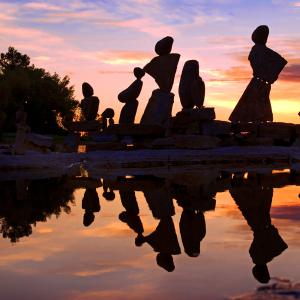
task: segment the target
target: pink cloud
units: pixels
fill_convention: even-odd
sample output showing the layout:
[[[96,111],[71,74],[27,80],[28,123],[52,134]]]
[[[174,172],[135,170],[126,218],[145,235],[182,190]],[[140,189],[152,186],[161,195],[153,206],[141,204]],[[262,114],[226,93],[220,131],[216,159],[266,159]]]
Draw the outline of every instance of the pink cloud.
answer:
[[[57,11],[62,9],[62,7],[43,2],[29,2],[24,4],[24,7],[29,9],[40,10]]]

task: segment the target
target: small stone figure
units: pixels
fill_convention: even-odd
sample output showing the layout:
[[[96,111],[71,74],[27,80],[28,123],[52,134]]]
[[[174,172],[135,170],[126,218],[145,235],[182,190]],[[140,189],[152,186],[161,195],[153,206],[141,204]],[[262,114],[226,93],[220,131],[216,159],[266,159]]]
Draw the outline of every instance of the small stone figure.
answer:
[[[195,106],[200,109],[203,105],[205,96],[205,85],[202,79],[199,75],[199,64],[197,60],[190,60],[185,62],[182,73],[179,86],[179,93],[180,99],[183,109],[191,109]]]
[[[260,122],[273,121],[273,117],[271,105],[269,97],[272,84],[276,81],[281,71],[287,63],[287,61],[277,53],[266,46],[269,33],[269,28],[265,25],[261,25],[255,29],[252,35],[252,40],[255,44],[252,48],[248,58],[249,61],[253,70],[253,77],[230,116],[229,120],[233,122],[241,122],[245,123],[250,122]]]
[[[94,96],[93,97],[94,93],[92,86],[86,82],[85,81],[82,85],[82,91],[84,98],[81,102],[80,106],[82,111],[82,114],[84,118],[84,120],[89,121],[95,120],[97,116],[99,105],[99,101],[98,97]]]
[[[114,125],[114,121],[113,118],[115,114],[113,109],[111,108],[107,108],[107,110],[106,108],[102,114],[101,114],[103,125],[103,129],[108,128],[106,127],[110,126]],[[108,122],[107,120],[108,118]]]
[[[143,83],[141,79],[145,74],[144,70],[140,68],[135,68],[134,70],[134,74],[136,78],[136,80],[126,89],[120,93],[119,92],[118,98],[120,102],[125,103],[125,104],[121,111],[120,115],[119,124],[133,124],[135,118],[138,105],[138,101],[137,99],[142,89]]]
[[[156,43],[155,50],[158,56],[153,58],[144,68],[144,71],[154,78],[159,87],[159,89],[153,91],[152,95],[147,105],[140,124],[157,125],[167,126],[171,116],[174,99],[174,95],[171,91],[174,81],[175,75],[180,57],[180,55],[175,53],[171,53],[173,42],[174,41],[172,37],[166,37]]]

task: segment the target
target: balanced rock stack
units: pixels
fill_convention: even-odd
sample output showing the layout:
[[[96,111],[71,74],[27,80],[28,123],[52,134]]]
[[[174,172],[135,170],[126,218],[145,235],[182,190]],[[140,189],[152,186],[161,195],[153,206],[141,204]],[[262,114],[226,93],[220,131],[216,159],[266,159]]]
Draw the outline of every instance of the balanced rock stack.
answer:
[[[215,121],[215,112],[213,107],[205,107],[203,106],[205,98],[205,84],[199,74],[199,64],[197,60],[187,60],[184,65],[179,85],[179,94],[182,107],[182,111],[178,112],[172,120],[172,128],[171,133],[174,134],[197,135],[210,136],[221,136],[230,134],[230,126],[229,122]],[[206,136],[205,140],[207,140]]]
[[[80,106],[81,108],[82,114],[85,121],[92,121],[96,119],[98,111],[99,105],[99,101],[98,97],[94,96],[93,97],[94,93],[92,86],[86,82],[85,81],[82,85],[82,91],[84,98],[81,102]]]
[[[173,43],[174,39],[168,36],[157,42],[155,47],[155,51],[158,55],[151,60],[144,68],[145,72],[154,78],[159,87],[160,88],[153,91],[141,120],[141,124],[166,126],[171,117],[171,115],[174,99],[174,95],[171,91],[174,81],[175,75],[180,57],[180,55],[175,53],[171,53]]]
[[[133,124],[134,122],[138,106],[138,101],[137,99],[142,89],[143,83],[141,79],[145,74],[144,70],[140,68],[135,68],[134,70],[134,74],[136,78],[136,80],[126,89],[119,93],[118,98],[120,102],[125,103],[125,104],[121,111],[120,115],[119,124]]]

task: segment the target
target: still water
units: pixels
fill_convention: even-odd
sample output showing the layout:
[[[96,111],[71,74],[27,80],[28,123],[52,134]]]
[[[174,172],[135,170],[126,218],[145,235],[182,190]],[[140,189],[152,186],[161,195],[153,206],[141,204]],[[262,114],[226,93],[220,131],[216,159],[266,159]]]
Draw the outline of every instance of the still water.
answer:
[[[278,281],[288,286],[300,282],[300,220],[299,177],[291,176],[289,170],[256,172],[220,172],[209,170],[151,176],[113,176],[101,178],[73,177],[48,178],[31,180],[21,179],[0,182],[0,224],[1,228],[0,253],[0,298],[5,300],[18,299],[72,299],[77,300],[108,299],[261,299],[259,289]],[[274,299],[299,299],[300,294],[296,284],[292,290],[276,294]],[[270,295],[262,299],[272,299]]]

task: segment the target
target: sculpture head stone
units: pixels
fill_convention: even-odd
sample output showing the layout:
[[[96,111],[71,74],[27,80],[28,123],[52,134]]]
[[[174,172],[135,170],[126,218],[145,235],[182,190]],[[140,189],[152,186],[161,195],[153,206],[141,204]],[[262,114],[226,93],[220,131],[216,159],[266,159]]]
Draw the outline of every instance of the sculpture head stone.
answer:
[[[172,37],[168,36],[158,41],[155,46],[155,51],[159,56],[169,54],[171,53],[172,47],[174,40]]]
[[[252,41],[256,44],[265,45],[267,42],[268,37],[269,33],[269,29],[267,25],[260,25],[253,31],[252,36]]]
[[[138,67],[135,67],[133,73],[134,71],[134,76],[138,79],[142,79],[140,78],[144,77],[145,73],[146,72],[142,69]]]
[[[93,96],[94,92],[92,87],[89,83],[85,82],[82,85],[82,91],[84,98],[87,98]]]
[[[109,108],[105,109],[101,115],[103,118],[113,118],[115,114],[113,109],[112,108]]]
[[[196,60],[189,60],[185,62],[182,73],[185,75],[186,73],[189,77],[190,78],[198,78],[199,76],[199,62]]]

